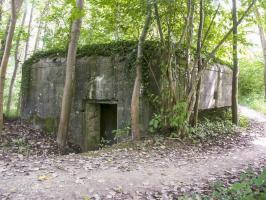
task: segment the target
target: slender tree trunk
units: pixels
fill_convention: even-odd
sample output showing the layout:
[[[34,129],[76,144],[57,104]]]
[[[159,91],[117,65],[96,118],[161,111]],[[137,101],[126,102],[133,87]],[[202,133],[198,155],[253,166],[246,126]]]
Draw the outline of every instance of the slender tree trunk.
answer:
[[[255,8],[255,12],[257,20],[259,32],[261,44],[263,52],[264,64],[264,100],[266,100],[266,43],[265,32],[263,26],[262,27],[261,17],[257,7]]]
[[[3,127],[3,113],[4,89],[6,74],[7,67],[11,49],[12,47],[12,42],[14,34],[17,18],[17,14],[19,11],[21,7],[23,0],[12,0],[11,3],[11,11],[12,13],[11,18],[11,22],[8,33],[5,46],[4,54],[1,62],[0,77],[0,131],[2,131]]]
[[[145,41],[150,25],[151,19],[151,6],[148,0],[147,1],[147,12],[144,26],[141,34],[139,39],[136,63],[136,75],[134,85],[131,102],[131,117],[132,139],[135,140],[140,139],[141,135],[140,125],[139,120],[139,111],[140,95],[140,91],[142,75],[142,66],[141,62],[143,57],[143,45]]]
[[[188,0],[189,4],[188,3],[189,10],[190,8],[188,19],[189,19],[188,24],[188,28],[186,40],[186,70],[187,80],[185,88],[187,93],[191,87],[190,85],[191,83],[191,76],[190,72],[191,68],[191,47],[193,40],[194,24],[193,26],[194,18],[194,14],[195,4],[194,0]]]
[[[189,24],[190,19],[191,11],[192,0],[187,0],[187,15],[185,20],[185,24],[183,29],[179,40],[177,46],[179,50],[181,47],[181,45],[186,34]]]
[[[16,78],[17,72],[19,65],[19,53],[20,41],[22,33],[22,29],[23,29],[27,12],[27,10],[26,8],[21,22],[21,26],[16,40],[15,55],[15,64],[11,80],[9,88],[8,98],[6,110],[7,115],[11,114],[10,113],[10,109],[12,100],[13,89]]]
[[[198,31],[197,51],[196,54],[196,60],[198,68],[198,72],[201,70],[202,66],[201,52],[202,48],[202,38],[204,23],[204,0],[200,0],[200,19]],[[198,83],[196,93],[196,97],[194,109],[193,121],[193,125],[196,126],[198,122],[198,116],[199,108],[200,96],[201,82],[201,78],[200,78]]]
[[[28,54],[29,43],[31,30],[33,16],[34,4],[33,2],[32,5],[30,13],[30,17],[28,25],[28,32],[27,30],[28,37],[25,45],[24,58],[23,60],[26,61]]]
[[[77,48],[80,32],[82,21],[81,17],[80,19],[75,19],[72,24],[71,33],[71,37],[68,49],[67,61],[66,72],[65,84],[64,89],[62,101],[60,120],[59,125],[57,137],[57,142],[62,151],[64,151],[66,147],[67,143],[68,134],[68,130],[70,118],[72,102],[74,86],[75,73],[76,57]],[[76,0],[76,5],[79,10],[83,10],[83,0]]]
[[[2,37],[1,42],[0,57],[0,63],[2,60],[3,54],[5,49],[5,45],[8,33],[8,32],[10,25],[11,21],[11,17],[10,15],[7,21],[5,32],[3,38]]]
[[[20,88],[18,95],[18,99],[16,107],[16,111],[15,116],[20,116],[21,114],[20,110],[21,112],[21,90]]]
[[[39,46],[40,37],[43,26],[43,18],[45,14],[48,10],[49,6],[49,1],[47,1],[45,6],[41,14],[39,19],[39,23],[37,32],[36,37],[34,48],[34,51],[33,52],[35,53]]]
[[[157,1],[155,0],[154,3],[154,8],[155,16],[157,24],[158,30],[160,37],[161,42],[163,45],[164,47],[164,38],[162,29],[161,22],[159,14],[158,5]]]
[[[42,34],[42,45],[41,49],[43,50],[45,47],[45,37],[47,33],[47,27],[48,29],[47,24],[47,22],[45,22],[44,27]]]
[[[41,31],[42,21],[39,22],[39,23],[37,32],[35,41],[33,53],[35,53],[37,50],[39,46],[40,36]]]
[[[213,25],[217,15],[221,6],[220,2],[219,5],[218,5],[216,10],[214,14],[208,27],[203,39],[202,44],[202,49],[203,47],[204,46],[208,36],[209,36],[209,33]]]
[[[237,15],[236,0],[232,0],[233,5],[232,9],[233,25],[233,71],[232,90],[232,122],[237,125],[238,125],[238,84],[238,76],[239,72],[238,65],[238,44],[237,46],[238,40],[238,34]]]

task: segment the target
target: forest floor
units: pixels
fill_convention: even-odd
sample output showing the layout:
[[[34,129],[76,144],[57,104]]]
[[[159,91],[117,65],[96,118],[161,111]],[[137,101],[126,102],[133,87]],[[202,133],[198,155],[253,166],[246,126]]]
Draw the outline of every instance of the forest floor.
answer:
[[[39,199],[43,200],[48,199],[155,199],[176,199],[180,194],[196,192],[204,193],[208,192],[210,183],[216,180],[221,180],[227,182],[234,182],[239,174],[249,168],[258,169],[266,166],[266,117],[245,107],[241,107],[242,113],[253,120],[247,129],[238,131],[237,135],[220,138],[207,143],[188,145],[172,140],[147,140],[139,144],[108,148],[92,152],[80,154],[71,154],[63,156],[58,155],[58,151],[52,138],[46,136],[42,133],[18,122],[11,122],[6,124],[5,135],[0,137],[0,199]]]

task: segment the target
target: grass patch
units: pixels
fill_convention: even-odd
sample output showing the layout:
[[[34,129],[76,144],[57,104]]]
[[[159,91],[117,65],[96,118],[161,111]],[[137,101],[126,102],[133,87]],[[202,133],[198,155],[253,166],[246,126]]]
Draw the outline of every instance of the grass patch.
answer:
[[[200,194],[186,195],[182,198],[179,199],[198,199],[211,200],[215,199],[224,200],[262,200],[266,199],[266,168],[259,173],[256,173],[251,170],[247,170],[246,172],[241,174],[238,178],[238,181],[235,182],[231,184],[227,185],[223,182],[215,182],[210,186],[210,190],[209,194],[205,195]]]
[[[266,114],[266,103],[264,99],[264,96],[261,94],[252,94],[248,96],[242,96],[240,99],[240,103],[251,108],[264,114]]]

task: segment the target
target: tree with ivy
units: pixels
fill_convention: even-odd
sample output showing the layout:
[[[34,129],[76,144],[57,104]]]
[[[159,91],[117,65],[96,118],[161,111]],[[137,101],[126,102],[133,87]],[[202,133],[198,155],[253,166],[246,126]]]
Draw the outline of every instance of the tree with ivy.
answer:
[[[136,66],[136,75],[133,90],[131,102],[131,118],[132,136],[133,140],[140,139],[141,135],[140,124],[139,120],[140,110],[140,93],[142,74],[142,67],[143,51],[143,47],[147,34],[149,30],[151,19],[151,15],[152,9],[151,11],[152,6],[150,2],[148,0],[147,2],[147,12],[145,21],[142,32],[139,39],[137,51]]]
[[[68,131],[71,110],[74,88],[76,57],[78,42],[80,34],[80,30],[82,22],[83,8],[83,0],[76,0],[76,2],[71,2],[73,6],[72,19],[73,20],[71,28],[71,38],[69,44],[67,58],[66,73],[62,102],[61,110],[60,119],[57,136],[57,142],[62,151],[64,151],[67,145]]]

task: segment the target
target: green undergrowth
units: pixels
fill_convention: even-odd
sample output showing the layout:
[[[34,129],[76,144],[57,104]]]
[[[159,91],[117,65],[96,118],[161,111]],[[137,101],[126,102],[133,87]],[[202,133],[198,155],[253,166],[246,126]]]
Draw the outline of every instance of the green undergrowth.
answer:
[[[247,128],[249,125],[249,120],[244,117],[240,117],[239,127],[232,124],[232,116],[230,108],[215,108],[217,109],[212,109],[201,111],[199,114],[199,121],[197,126],[193,127],[188,124],[186,132],[187,133],[185,138],[182,138],[185,142],[192,143],[209,142],[207,141],[219,139],[225,136],[232,135],[232,137],[236,133],[238,128]],[[174,131],[168,130],[164,130],[164,127],[161,126],[161,119],[159,115],[155,115],[151,121],[149,130],[152,135],[161,135],[165,137],[178,138],[178,135]]]
[[[215,139],[220,136],[233,135],[236,133],[238,127],[233,124],[232,123],[232,116],[230,108],[220,108],[216,109],[212,109],[200,112],[199,122],[197,126],[195,127],[190,127],[189,133],[190,131],[189,138],[193,141],[207,141],[210,139]],[[239,123],[239,127],[242,128],[247,128],[249,125],[249,121],[247,118],[240,116]]]
[[[9,113],[6,113],[5,111],[4,117],[5,119],[13,121],[11,120],[14,120],[21,118],[20,117],[19,112],[18,114],[17,110],[13,109],[11,109]]]
[[[227,120],[211,121],[207,119],[204,119],[206,120],[200,122],[196,127],[190,127],[189,130],[188,139],[190,139],[193,143],[202,142],[206,142],[213,139],[217,139],[219,137],[227,135],[231,135],[235,133],[236,129],[236,127],[231,123],[232,122]]]
[[[217,200],[265,200],[266,198],[266,168],[259,173],[258,174],[251,170],[248,170],[240,175],[238,178],[238,181],[228,185],[223,182],[224,181],[215,182],[210,185],[210,191],[208,195],[199,194],[187,195],[180,199],[186,200],[190,199],[191,200]]]
[[[227,107],[228,108],[220,108],[205,110],[200,112],[199,117],[199,123],[206,122],[204,121],[219,122],[224,122],[228,124],[230,124],[232,120],[232,117],[231,108]],[[249,125],[249,119],[243,116],[240,116],[239,119],[239,127],[243,128],[247,128]]]

